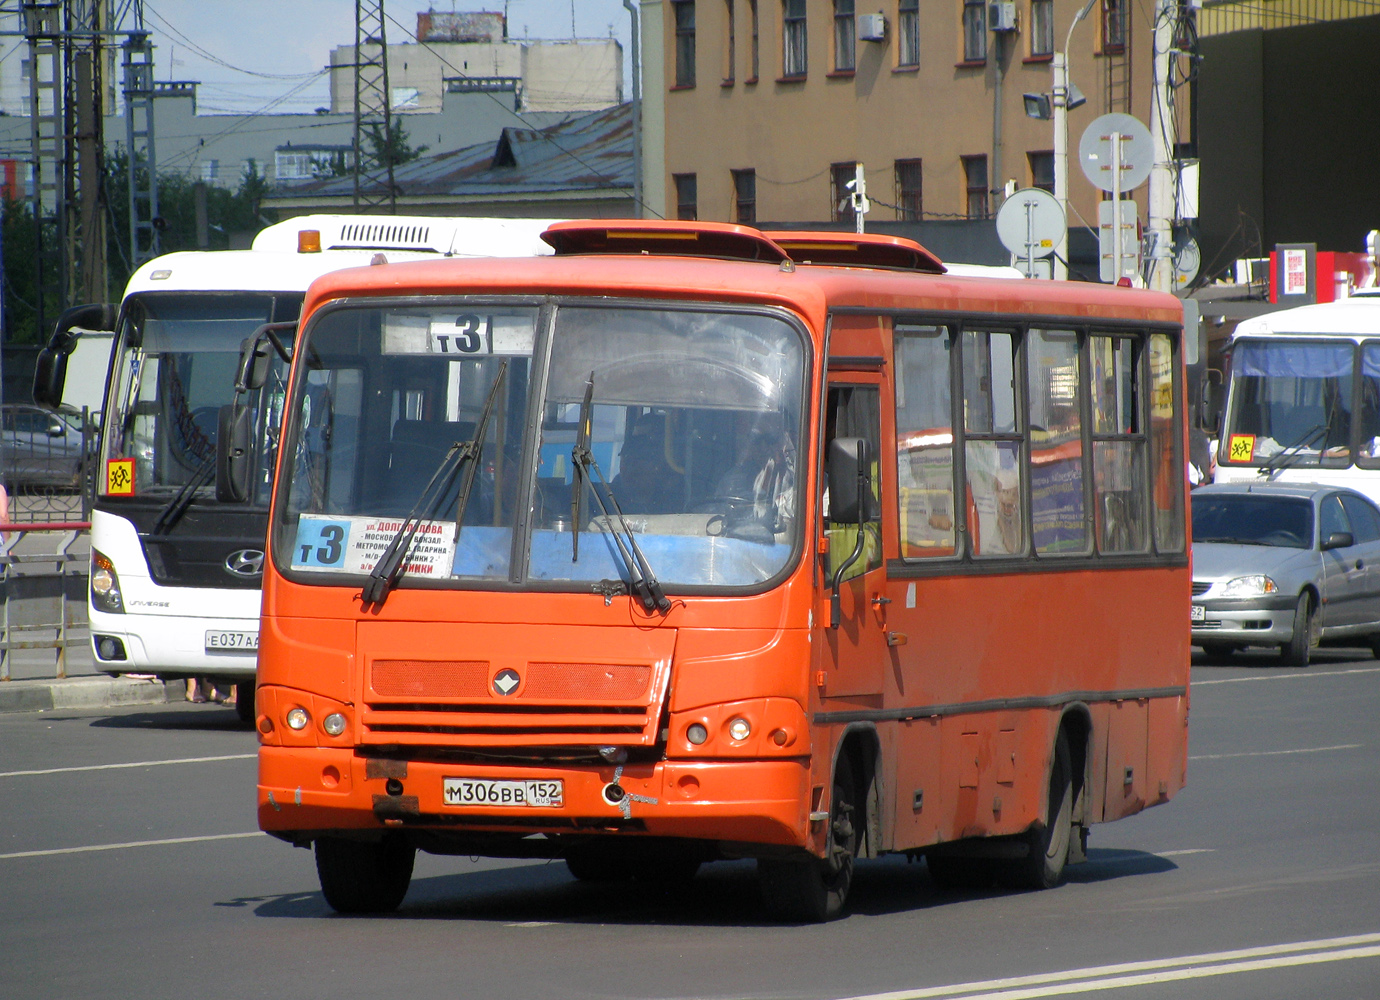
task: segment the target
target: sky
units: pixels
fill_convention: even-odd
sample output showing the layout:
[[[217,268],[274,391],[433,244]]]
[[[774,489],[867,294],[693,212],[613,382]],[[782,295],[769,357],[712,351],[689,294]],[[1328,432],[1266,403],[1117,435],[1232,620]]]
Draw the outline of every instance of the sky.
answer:
[[[144,0],[145,27],[152,32],[156,79],[198,80],[197,103],[199,113],[268,111],[304,113],[328,105],[328,85],[324,70],[333,47],[354,44],[354,0]],[[507,11],[509,38],[571,38],[573,33],[579,38],[618,38],[624,47],[625,93],[630,92],[630,15],[618,0],[382,0],[389,43],[414,40],[417,11]]]

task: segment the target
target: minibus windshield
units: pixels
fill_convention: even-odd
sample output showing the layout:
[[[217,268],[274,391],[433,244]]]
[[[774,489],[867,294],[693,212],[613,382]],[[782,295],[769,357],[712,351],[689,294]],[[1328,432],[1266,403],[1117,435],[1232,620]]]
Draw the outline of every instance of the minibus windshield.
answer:
[[[425,510],[437,512],[418,526],[398,579],[398,587],[506,582],[555,589],[618,591],[633,582],[617,533],[626,528],[665,588],[759,586],[786,568],[798,543],[798,467],[805,366],[804,339],[798,328],[777,312],[641,305],[541,307],[476,301],[411,301],[401,305],[344,304],[324,311],[306,330],[291,403],[275,540],[278,565],[302,581],[369,574],[453,448],[471,441],[491,388],[498,387],[472,488],[464,494],[460,477],[450,477],[444,497],[427,499]],[[576,476],[573,458],[582,410],[587,415],[589,455],[599,474]]]

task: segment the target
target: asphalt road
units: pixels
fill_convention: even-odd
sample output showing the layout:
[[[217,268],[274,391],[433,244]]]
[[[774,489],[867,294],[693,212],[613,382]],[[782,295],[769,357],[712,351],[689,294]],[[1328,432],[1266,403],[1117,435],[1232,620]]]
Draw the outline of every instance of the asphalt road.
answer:
[[[1136,1000],[1372,1000],[1380,995],[1380,661],[1326,651],[1306,670],[1281,669],[1272,655],[1241,656],[1229,667],[1194,666],[1189,787],[1172,802],[1125,821],[1093,828],[1089,863],[1073,869],[1068,885],[1045,893],[939,893],[921,865],[889,860],[862,864],[847,916],[826,926],[778,926],[763,920],[750,863],[712,864],[682,890],[576,883],[560,863],[520,863],[419,856],[413,885],[398,915],[376,919],[335,917],[319,895],[311,854],[256,833],[251,797],[254,739],[224,707],[167,705],[99,712],[0,715],[0,998],[159,997],[826,998],[873,996],[1005,1000],[1092,992]]]

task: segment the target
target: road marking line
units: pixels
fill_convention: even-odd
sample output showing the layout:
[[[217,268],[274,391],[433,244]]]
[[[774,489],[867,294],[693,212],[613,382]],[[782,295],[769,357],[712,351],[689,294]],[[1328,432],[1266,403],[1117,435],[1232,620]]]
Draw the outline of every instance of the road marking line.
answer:
[[[1170,857],[1188,855],[1203,853],[1213,853],[1217,849],[1183,849],[1180,850],[1157,852],[1157,856],[1164,857]]]
[[[1304,748],[1285,750],[1213,754],[1189,756],[1188,760],[1211,760],[1247,757],[1301,754],[1363,748],[1361,744],[1342,745],[1313,748]]]
[[[1374,673],[1380,672],[1380,667],[1331,671],[1322,671],[1303,673],[1273,673],[1244,677],[1191,681],[1193,687],[1233,683],[1290,679],[1301,679]]]
[[[132,848],[218,841],[266,836],[261,830],[248,832],[176,838],[54,849],[18,852],[0,854],[0,860],[118,850]]]
[[[211,762],[230,760],[251,759],[258,757],[256,753],[162,760],[68,767],[34,770],[24,770],[8,772],[0,772],[0,778],[76,772],[93,771],[166,765]]]
[[[1256,970],[1380,956],[1380,933],[1330,938],[1187,956],[961,984],[855,996],[847,1000],[924,1000],[928,998],[962,998],[966,1000],[1023,1000],[1066,993],[1089,992]]]

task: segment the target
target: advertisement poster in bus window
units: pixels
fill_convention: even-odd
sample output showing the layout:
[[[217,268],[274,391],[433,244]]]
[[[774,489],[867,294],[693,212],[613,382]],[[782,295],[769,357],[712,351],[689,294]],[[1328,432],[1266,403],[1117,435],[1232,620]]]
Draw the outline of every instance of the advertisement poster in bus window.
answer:
[[[952,435],[948,430],[915,432],[902,435],[898,441],[898,461],[902,554],[909,558],[953,555],[954,549],[954,524]]]
[[[976,522],[972,531],[974,554],[981,556],[1019,555],[1025,549],[1020,510],[1020,477],[1018,465],[1018,445],[1008,442],[971,441],[966,450],[966,470]]]
[[[1082,442],[1079,434],[1033,431],[1031,445],[1031,500],[1032,538],[1036,551],[1044,553],[1081,552],[1086,546],[1084,511]]]

